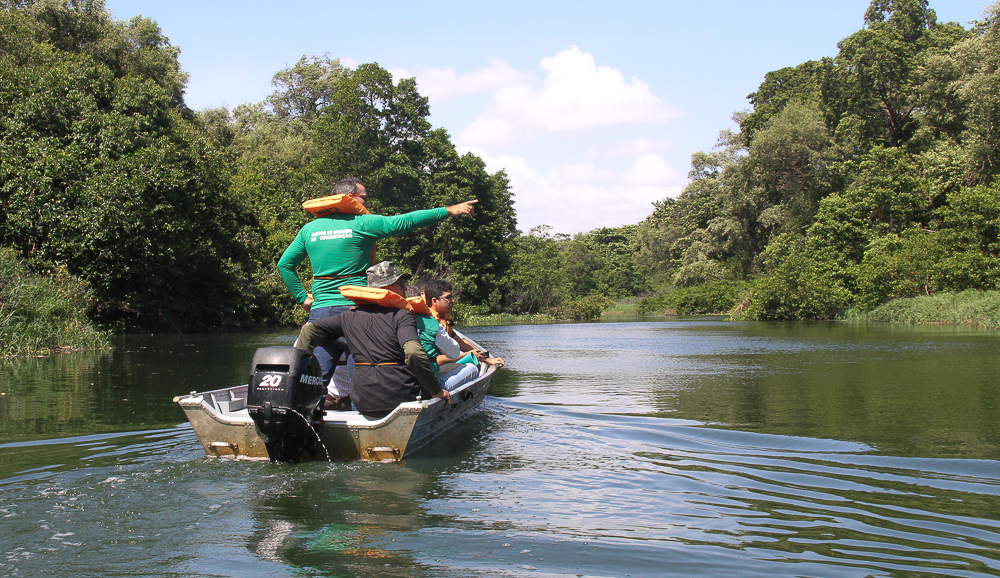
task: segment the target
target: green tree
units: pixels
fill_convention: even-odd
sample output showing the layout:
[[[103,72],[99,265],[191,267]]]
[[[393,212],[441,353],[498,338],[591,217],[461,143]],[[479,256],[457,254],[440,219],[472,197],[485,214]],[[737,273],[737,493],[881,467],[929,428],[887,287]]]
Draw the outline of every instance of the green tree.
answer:
[[[719,212],[706,229],[710,236],[703,241],[706,255],[715,255],[715,261],[729,261],[738,279],[751,274],[759,264],[758,258],[773,238],[784,232],[797,234],[811,222],[819,201],[833,189],[835,178],[829,167],[837,156],[820,111],[813,105],[794,102],[787,105],[780,113],[770,119],[763,130],[758,131],[745,156],[736,156],[724,169],[721,176],[722,205]],[[739,147],[741,139],[732,138],[729,147]],[[688,257],[686,265],[699,262]],[[722,277],[714,277],[704,281],[716,281]]]
[[[874,147],[870,152],[853,162],[848,170],[856,176],[842,195],[853,207],[855,216],[865,222],[867,228],[877,235],[900,231],[923,221],[927,217],[924,213],[930,200],[926,181],[920,178],[918,168],[904,150]]]
[[[279,119],[296,119],[308,123],[314,122],[323,108],[333,102],[334,95],[345,72],[338,59],[331,59],[328,52],[321,57],[302,56],[297,64],[292,67],[284,69],[274,75],[272,83],[277,89],[266,101],[272,108],[274,115]]]
[[[568,240],[568,236],[554,232],[551,226],[541,225],[531,229],[528,234],[515,238],[515,248],[510,276],[510,284],[507,291],[507,306],[511,311],[519,313],[532,313],[545,312],[555,307],[568,297],[568,285],[563,264],[563,254],[560,250],[560,244]]]
[[[778,231],[800,232],[812,222],[820,199],[829,194],[838,183],[836,174],[831,167],[839,158],[821,112],[815,104],[793,102],[771,119],[750,146],[747,161],[748,167],[753,173],[753,182],[766,196],[764,202],[767,206],[760,214],[760,224]]]
[[[923,121],[931,137],[945,138],[962,146],[965,159],[965,185],[985,184],[1000,173],[1000,77],[1000,2],[987,8],[984,21],[977,23],[975,34],[954,45],[946,54],[938,54],[931,58],[923,69],[922,102],[924,112]]]
[[[772,118],[781,113],[788,104],[793,103],[821,106],[825,103],[824,87],[833,67],[833,59],[825,58],[818,61],[809,61],[794,67],[787,67],[766,74],[765,79],[756,91],[747,96],[753,111],[739,118],[740,132],[747,145],[751,145],[757,132],[764,129]]]
[[[837,44],[840,50],[835,60],[841,72],[839,97],[843,100],[840,106],[845,111],[838,122],[837,137],[854,143],[880,144],[895,147],[907,142],[917,130],[917,112],[920,102],[918,88],[920,76],[918,72],[929,56],[944,51],[968,35],[958,24],[938,24],[934,10],[929,9],[927,0],[873,0],[865,15],[865,28]]]
[[[676,200],[668,198],[656,203],[654,213],[640,224],[637,233],[637,264],[650,272],[654,279],[672,278],[673,282],[683,285],[696,284],[724,277],[727,269],[721,263],[727,259],[725,232],[718,219],[725,201],[726,185],[723,173],[737,162],[738,149],[726,147],[711,153],[698,152],[692,155],[692,168],[688,175],[692,180]]]
[[[637,262],[639,225],[626,225],[618,228],[601,228],[590,231],[586,236],[588,243],[603,259],[603,266],[595,272],[597,292],[614,299],[631,297],[649,290],[648,270]]]
[[[328,177],[332,182],[342,177],[351,175],[363,177],[372,196],[373,207],[381,213],[385,207],[402,212],[422,208],[421,169],[425,154],[423,143],[432,128],[427,118],[430,113],[427,99],[417,92],[415,79],[404,79],[395,85],[391,74],[376,64],[363,64],[342,79],[334,96],[333,105],[324,109],[315,127],[315,139],[321,150],[315,165],[317,172]]]
[[[933,233],[911,228],[901,234],[891,233],[877,238],[866,247],[862,262],[852,268],[851,274],[856,280],[856,303],[861,310],[869,310],[892,299],[912,297],[923,294],[929,295],[938,289],[934,271],[936,263],[943,257],[938,240]]]
[[[178,91],[183,82],[174,50],[151,21],[135,19],[126,24],[112,22],[100,2],[81,2],[68,5],[45,1],[0,13],[0,182],[0,244],[12,246],[31,259],[64,264],[70,273],[87,281],[95,291],[98,319],[133,326],[167,329],[200,329],[249,323],[254,299],[239,287],[239,266],[246,254],[232,238],[244,215],[227,197],[228,174],[223,157],[201,140],[188,122]]]
[[[752,320],[817,320],[832,319],[851,303],[851,293],[842,283],[835,263],[809,251],[803,238],[784,233],[772,243],[763,257],[766,272],[752,283],[748,299],[733,313],[736,318]]]
[[[937,241],[941,245],[940,257],[936,264],[935,276],[941,289],[957,291],[968,289],[1000,289],[1000,183],[995,181],[989,186],[981,185],[971,188],[965,188],[949,198],[949,205],[938,210],[943,220]]]

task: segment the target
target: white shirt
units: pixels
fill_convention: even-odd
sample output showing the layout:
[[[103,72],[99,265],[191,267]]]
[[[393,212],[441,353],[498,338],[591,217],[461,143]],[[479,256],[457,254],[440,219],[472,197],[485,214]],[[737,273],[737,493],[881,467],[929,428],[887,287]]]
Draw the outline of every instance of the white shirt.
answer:
[[[458,359],[461,355],[461,351],[460,344],[448,334],[444,327],[439,324],[436,336],[435,341],[440,353],[446,356],[450,359]]]

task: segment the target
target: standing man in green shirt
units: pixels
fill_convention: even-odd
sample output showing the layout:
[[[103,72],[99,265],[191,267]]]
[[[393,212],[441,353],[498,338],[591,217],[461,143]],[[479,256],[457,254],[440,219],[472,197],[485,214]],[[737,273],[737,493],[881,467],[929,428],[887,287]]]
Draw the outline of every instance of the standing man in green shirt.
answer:
[[[345,285],[363,285],[367,284],[366,271],[371,265],[372,250],[377,240],[400,235],[421,228],[436,224],[453,215],[475,215],[473,205],[479,201],[475,199],[452,206],[416,211],[396,216],[360,215],[337,213],[315,219],[304,225],[280,258],[278,268],[285,284],[295,300],[310,314],[309,323],[337,315],[351,307],[354,303],[340,295],[339,287]],[[325,385],[329,385],[341,353],[335,345],[315,348],[314,353],[321,366]],[[331,195],[351,195],[367,207],[367,193],[362,183],[356,178],[346,178],[336,183]],[[308,296],[295,269],[308,255],[313,274],[312,298]],[[338,392],[340,404],[350,409],[349,392]]]

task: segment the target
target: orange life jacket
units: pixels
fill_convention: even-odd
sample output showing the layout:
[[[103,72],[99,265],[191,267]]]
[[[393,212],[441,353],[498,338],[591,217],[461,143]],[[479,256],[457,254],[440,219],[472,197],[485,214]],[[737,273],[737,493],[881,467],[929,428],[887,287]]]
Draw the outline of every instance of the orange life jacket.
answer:
[[[363,214],[370,214],[368,210],[358,199],[351,195],[341,194],[308,200],[302,203],[303,208],[317,217],[321,217],[336,213],[360,215]]]
[[[344,297],[359,305],[368,304],[373,304],[388,307],[410,310],[408,302],[405,298],[384,288],[378,288],[363,286],[358,286],[346,285],[338,288]]]
[[[427,304],[423,295],[406,298],[408,307],[412,312],[433,317],[433,313]]]
[[[450,321],[442,319],[436,310],[431,309],[427,304],[425,296],[423,294],[419,296],[410,297],[406,299],[409,305],[410,310],[415,313],[431,316],[447,329],[450,323]]]

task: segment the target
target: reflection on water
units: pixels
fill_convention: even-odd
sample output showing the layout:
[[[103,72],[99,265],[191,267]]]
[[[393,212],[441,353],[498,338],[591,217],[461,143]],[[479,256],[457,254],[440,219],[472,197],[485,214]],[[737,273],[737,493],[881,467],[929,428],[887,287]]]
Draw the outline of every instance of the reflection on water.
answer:
[[[73,435],[142,430],[173,426],[178,423],[178,407],[170,401],[172,397],[196,390],[216,389],[246,382],[250,359],[256,347],[290,343],[295,334],[283,334],[125,336],[117,337],[114,350],[47,356],[0,364],[0,441],[39,439]]]
[[[206,458],[171,396],[240,382],[254,347],[288,342],[291,335],[125,337],[113,352],[33,359],[3,368],[0,378],[0,576],[490,576],[559,575],[609,576],[718,575],[761,576],[987,576],[1000,574],[1000,484],[997,387],[1000,335],[963,329],[829,324],[751,324],[689,318],[654,322],[482,327],[469,333],[509,362],[496,376],[483,410],[402,464],[312,463],[292,467]]]

